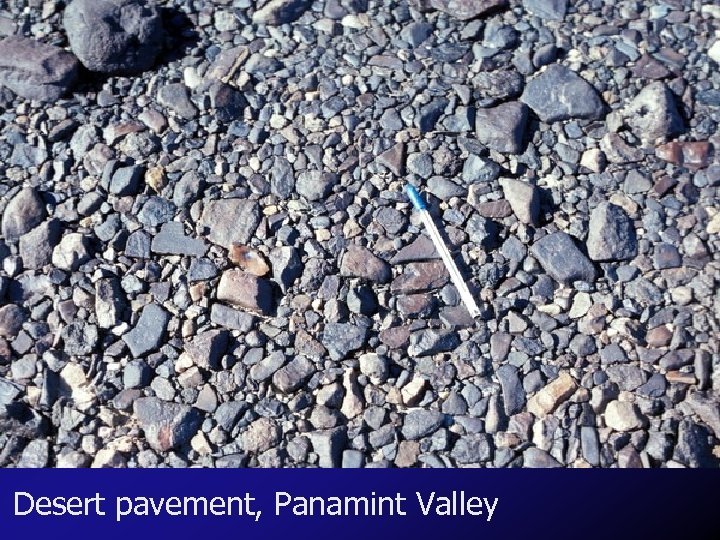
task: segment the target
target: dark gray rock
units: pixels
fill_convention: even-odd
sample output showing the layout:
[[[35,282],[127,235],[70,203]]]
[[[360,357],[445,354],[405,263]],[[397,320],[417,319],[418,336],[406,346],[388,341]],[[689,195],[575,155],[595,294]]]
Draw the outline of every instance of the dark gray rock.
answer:
[[[590,259],[598,261],[624,260],[634,258],[637,253],[637,244],[634,224],[624,210],[620,207],[611,203],[603,202],[594,209],[590,217],[587,248]]]
[[[272,170],[270,184],[272,193],[282,198],[287,198],[293,193],[295,186],[295,179],[292,165],[283,157],[277,157],[274,161]]]
[[[134,328],[124,335],[122,339],[124,340],[134,357],[139,357],[152,350],[156,349],[161,345],[162,339],[170,319],[170,314],[163,308],[156,304],[148,304],[143,309]]]
[[[597,428],[590,426],[584,426],[580,428],[580,437],[583,456],[589,464],[596,467],[600,465],[600,449]]]
[[[118,278],[104,278],[97,281],[95,285],[95,308],[96,322],[100,328],[112,328],[120,322],[125,303],[124,300],[124,295]]]
[[[144,397],[134,400],[133,407],[134,415],[145,434],[145,438],[152,448],[159,452],[165,452],[184,445],[194,436],[201,424],[202,418],[198,410],[187,405],[164,401],[156,397]]]
[[[254,319],[253,315],[244,311],[237,310],[225,305],[216,303],[212,306],[210,315],[212,323],[222,326],[232,330],[237,330],[243,332],[248,332],[252,327]]]
[[[187,275],[188,282],[192,283],[200,281],[207,281],[214,278],[218,275],[218,270],[214,263],[210,259],[204,258],[194,258],[191,262]]]
[[[235,425],[250,405],[244,401],[229,401],[219,405],[214,414],[214,418],[220,428],[229,433],[230,433]]]
[[[416,124],[422,133],[425,133],[434,130],[436,124],[448,105],[449,101],[444,98],[436,98],[421,107],[416,118]]]
[[[191,342],[185,345],[185,352],[192,360],[195,365],[204,369],[216,370],[220,368],[220,363],[227,349],[230,335],[227,330],[208,330],[210,331],[200,332],[194,337]]]
[[[13,304],[8,304],[0,307],[0,337],[8,337],[13,338],[17,335],[26,319],[25,313],[20,306]]]
[[[125,250],[125,254],[127,257],[142,258],[146,259],[150,257],[151,243],[150,235],[140,229],[130,234],[126,242]]]
[[[413,356],[420,356],[436,354],[437,353],[450,351],[456,348],[460,343],[459,336],[453,330],[433,329],[418,331],[410,335],[410,345],[408,349],[408,353]]]
[[[590,261],[577,247],[570,236],[562,232],[557,232],[544,236],[531,247],[531,252],[538,260],[546,272],[556,281],[567,284],[577,281],[594,282],[596,275],[596,270]]]
[[[13,36],[0,40],[0,86],[5,86],[23,98],[46,102],[53,102],[69,92],[77,80],[79,64],[76,58],[71,54],[57,47],[39,42],[25,37]]]
[[[523,452],[523,467],[528,468],[557,468],[563,466],[558,461],[545,451],[539,448],[531,447]]]
[[[144,172],[144,168],[140,166],[130,166],[116,169],[112,176],[109,187],[109,192],[116,195],[121,196],[133,195],[138,193],[140,189],[140,182]]]
[[[495,162],[488,158],[470,154],[464,164],[462,174],[462,179],[467,185],[479,182],[489,182],[498,178],[500,170],[500,166]]]
[[[484,71],[477,74],[472,80],[473,86],[479,95],[479,99],[477,102],[477,107],[487,107],[495,105],[500,102],[520,95],[523,89],[524,82],[521,74],[513,70],[497,70],[495,71]]]
[[[503,8],[508,5],[508,0],[428,0],[430,6],[438,10],[448,13],[453,17],[460,20],[469,20],[489,12]]]
[[[450,455],[456,462],[462,464],[480,463],[493,460],[493,445],[492,436],[486,433],[477,433],[462,436],[456,442],[450,454]]]
[[[18,192],[8,203],[3,213],[0,231],[4,239],[11,242],[18,240],[21,236],[30,231],[44,220],[47,214],[43,200],[34,188],[30,187],[25,187]]]
[[[298,176],[295,187],[296,192],[310,201],[317,201],[325,199],[331,192],[333,188],[338,182],[338,176],[334,173],[317,170],[302,171]]]
[[[341,466],[342,454],[347,442],[347,428],[343,427],[339,427],[330,430],[324,431],[311,432],[307,434],[312,444],[313,451],[318,455],[318,465],[323,468],[335,468]]]
[[[518,368],[509,364],[504,364],[497,369],[496,373],[501,384],[502,390],[505,413],[509,416],[521,412],[525,403],[526,397],[521,380],[518,373]]]
[[[528,110],[525,104],[518,102],[511,102],[501,104],[495,107],[484,109],[477,109],[476,114],[476,134],[479,141],[495,151],[517,154],[521,152],[523,136],[528,117]]]
[[[444,423],[444,415],[437,411],[422,409],[413,409],[405,415],[402,430],[402,434],[405,439],[413,440],[422,438],[436,431]]]
[[[521,98],[538,116],[543,122],[552,122],[573,119],[587,119],[592,120],[600,118],[604,114],[605,107],[596,90],[586,81],[568,68],[560,64],[553,64],[529,81],[526,86]]]
[[[185,234],[183,224],[179,222],[171,221],[163,224],[160,231],[153,239],[151,245],[152,252],[160,254],[177,255],[184,255],[198,257],[202,257],[207,251],[208,247],[203,240],[191,238]]]
[[[138,220],[145,225],[149,227],[156,227],[161,224],[166,223],[172,220],[176,212],[176,207],[171,201],[163,197],[157,196],[151,196],[146,200],[137,216]]]
[[[321,341],[328,351],[332,359],[336,361],[344,359],[350,351],[359,349],[365,344],[367,336],[367,330],[365,327],[347,323],[327,323],[322,334]]]
[[[160,88],[157,99],[159,104],[164,106],[173,111],[179,116],[186,120],[191,120],[196,117],[198,112],[197,108],[190,99],[187,87],[181,83],[171,83]]]
[[[282,392],[286,394],[293,392],[302,386],[305,382],[315,371],[315,366],[310,360],[303,356],[298,356],[274,373],[272,379],[275,386]]]
[[[98,335],[97,326],[81,322],[75,322],[68,325],[62,330],[61,334],[64,344],[64,350],[67,354],[81,356],[90,354],[96,347],[98,340]]]
[[[63,20],[65,29],[72,51],[89,70],[107,73],[129,73],[147,70],[152,66],[162,47],[164,37],[160,12],[154,2],[142,2],[138,0],[73,0],[65,10]]]

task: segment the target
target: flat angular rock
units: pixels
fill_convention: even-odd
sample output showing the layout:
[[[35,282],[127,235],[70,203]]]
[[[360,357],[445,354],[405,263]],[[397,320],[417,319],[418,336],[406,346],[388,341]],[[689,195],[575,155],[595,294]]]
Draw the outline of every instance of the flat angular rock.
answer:
[[[576,281],[594,282],[596,275],[596,270],[588,258],[579,250],[570,236],[562,232],[556,232],[543,237],[531,247],[531,252],[538,260],[543,268],[552,278],[561,283],[569,284]]]
[[[406,157],[406,148],[404,143],[398,143],[393,146],[378,156],[377,159],[378,163],[388,168],[395,175],[400,176],[404,173]]]
[[[454,331],[445,329],[428,329],[411,334],[410,339],[410,345],[408,349],[408,354],[412,356],[422,356],[435,354],[454,350],[460,343],[459,337]]]
[[[148,304],[143,309],[134,328],[124,335],[122,339],[127,345],[134,357],[139,357],[152,350],[157,349],[161,345],[162,339],[170,319],[170,314],[163,308],[156,304]]]
[[[184,445],[194,436],[201,424],[202,418],[198,410],[186,405],[164,401],[156,397],[144,397],[134,400],[133,407],[134,415],[145,434],[145,438],[152,448],[159,452],[165,452]]]
[[[44,202],[35,189],[31,187],[25,187],[14,196],[7,205],[3,213],[0,229],[3,238],[11,242],[18,240],[21,236],[30,231],[44,220],[47,215]]]
[[[302,171],[298,176],[295,187],[296,192],[310,201],[318,201],[324,199],[329,196],[333,188],[338,183],[338,176],[334,173],[317,170]]]
[[[438,411],[422,409],[414,409],[406,414],[403,422],[402,433],[405,439],[414,440],[422,438],[436,431],[443,423],[444,419],[444,415]]]
[[[600,118],[604,112],[605,107],[597,92],[588,82],[568,68],[560,64],[552,64],[528,82],[520,99],[529,106],[543,122],[552,122],[573,119],[585,119],[592,120]]]
[[[663,82],[653,82],[643,88],[637,96],[623,109],[622,114],[625,120],[635,135],[639,137],[644,144],[651,145],[659,141],[663,141],[672,136],[681,133],[683,129],[683,121],[677,109],[673,95],[669,88]]]
[[[477,103],[477,107],[486,107],[495,105],[500,102],[520,95],[523,89],[524,80],[521,74],[513,70],[497,70],[495,71],[484,71],[477,74],[472,80],[473,86],[479,95],[479,99]]]
[[[509,416],[521,412],[525,402],[526,396],[516,367],[509,364],[506,364],[499,367],[496,371],[497,376],[501,383],[505,413]]]
[[[13,36],[0,40],[0,85],[7,87],[22,98],[46,102],[53,102],[69,92],[77,80],[79,63],[73,55],[55,46],[42,43],[25,37]]]
[[[626,260],[634,258],[637,253],[637,245],[635,228],[633,223],[623,208],[614,204],[603,202],[592,211],[589,224],[588,238],[586,243],[589,257],[593,260],[598,261]]]
[[[528,109],[525,104],[518,102],[509,102],[490,108],[476,110],[476,133],[478,140],[489,148],[501,152],[516,154],[520,153],[522,149],[522,140],[528,117]]]
[[[391,286],[391,292],[396,293],[406,294],[420,292],[441,287],[445,285],[449,279],[449,275],[444,265],[441,260],[425,262],[414,262],[407,265],[402,274],[393,279]]]
[[[391,273],[389,265],[366,248],[355,245],[350,245],[343,256],[340,268],[340,272],[343,276],[364,278],[377,283],[385,283],[389,281],[391,277]]]
[[[273,25],[280,25],[290,23],[298,19],[309,7],[311,3],[310,0],[268,0],[260,4],[260,8],[253,13],[252,19],[254,23]]]
[[[560,463],[547,452],[539,448],[533,447],[529,447],[523,454],[523,468],[555,468],[562,467],[562,464]]]
[[[264,279],[242,271],[237,269],[232,269],[224,272],[221,277],[217,292],[217,299],[238,306],[267,315],[272,311],[273,297],[272,289],[269,282]]]
[[[194,239],[189,236],[185,235],[183,224],[179,222],[170,221],[163,224],[159,233],[153,239],[151,245],[151,249],[154,253],[170,255],[182,255],[200,257],[204,256],[207,251],[208,247],[205,242],[199,239]]]
[[[393,257],[390,261],[392,265],[416,261],[424,261],[440,258],[432,241],[428,236],[421,234],[414,241],[400,249]]]
[[[97,281],[95,285],[95,311],[97,323],[100,328],[112,328],[120,322],[124,304],[123,300],[124,296],[119,279],[115,278],[104,278]]]
[[[537,187],[533,185],[523,181],[511,179],[501,179],[500,183],[506,198],[516,216],[521,222],[534,225],[538,223],[540,208],[540,202],[539,193]]]
[[[347,427],[338,427],[330,430],[312,432],[306,433],[312,444],[314,453],[318,455],[318,465],[323,468],[332,468],[341,467],[343,450],[347,443]]]
[[[259,453],[270,449],[280,442],[282,435],[279,425],[271,419],[267,418],[259,418],[251,423],[244,432],[240,435],[239,442],[241,447],[247,452]]]
[[[196,117],[198,112],[197,108],[190,100],[187,87],[181,83],[173,83],[162,86],[158,92],[158,103],[173,111],[183,119],[190,120]]]
[[[63,22],[72,51],[89,70],[107,73],[129,73],[147,70],[152,66],[163,45],[164,38],[160,11],[154,2],[146,2],[138,0],[73,0],[64,11]]]
[[[281,289],[284,293],[290,288],[296,279],[302,274],[303,266],[301,259],[296,249],[291,246],[280,246],[273,249],[270,253],[270,258],[274,281],[279,284]]]
[[[460,20],[469,20],[494,10],[505,8],[508,4],[508,0],[424,0],[433,8],[445,12]]]
[[[212,323],[219,325],[232,330],[237,330],[243,332],[247,332],[251,329],[255,318],[249,313],[231,308],[231,307],[216,303],[212,306],[210,315]]]
[[[554,411],[560,403],[568,399],[576,390],[577,384],[570,374],[566,372],[562,372],[556,379],[549,383],[528,400],[527,410],[536,416],[541,417]]]
[[[52,219],[42,223],[30,231],[20,237],[19,246],[19,253],[22,259],[24,268],[29,269],[39,269],[50,263],[52,258],[52,251],[60,239],[61,233],[61,226],[58,220]]]
[[[200,225],[208,228],[207,238],[214,243],[226,249],[235,241],[247,244],[257,228],[261,218],[259,206],[256,202],[242,199],[220,199],[207,202],[200,220]]]
[[[61,269],[71,271],[75,271],[84,263],[90,259],[90,253],[88,241],[86,237],[79,233],[69,233],[64,236],[58,245],[54,248],[52,256],[52,264]]]
[[[315,371],[315,366],[310,360],[303,356],[298,356],[292,360],[275,372],[272,379],[275,386],[282,392],[287,394],[293,392],[302,386],[305,382]]]

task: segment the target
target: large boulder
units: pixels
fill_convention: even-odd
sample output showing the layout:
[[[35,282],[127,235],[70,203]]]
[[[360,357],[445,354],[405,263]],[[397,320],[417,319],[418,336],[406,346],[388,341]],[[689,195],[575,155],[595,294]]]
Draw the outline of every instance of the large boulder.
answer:
[[[64,15],[64,25],[72,51],[89,70],[107,73],[130,73],[148,70],[153,64],[163,45],[163,29],[159,10],[153,2],[143,2],[139,0],[73,0],[66,9]]]

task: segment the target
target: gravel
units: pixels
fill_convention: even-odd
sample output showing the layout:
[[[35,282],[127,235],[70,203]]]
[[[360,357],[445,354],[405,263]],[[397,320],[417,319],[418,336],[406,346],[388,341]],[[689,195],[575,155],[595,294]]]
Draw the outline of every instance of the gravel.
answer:
[[[684,0],[661,5],[528,0],[363,2],[291,0],[216,2],[105,0],[98,2],[9,2],[0,7],[0,158],[0,467],[717,467],[720,453],[720,351],[718,347],[719,155],[720,11]],[[481,312],[475,320],[468,314],[417,213],[402,190],[407,182],[418,187]]]

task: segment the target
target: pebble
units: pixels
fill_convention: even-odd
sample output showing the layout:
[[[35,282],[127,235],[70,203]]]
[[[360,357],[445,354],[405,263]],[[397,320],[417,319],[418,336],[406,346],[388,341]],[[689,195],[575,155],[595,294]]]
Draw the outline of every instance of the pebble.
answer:
[[[552,278],[559,282],[568,284],[579,280],[589,282],[594,282],[596,275],[595,268],[585,255],[578,249],[569,235],[561,232],[557,232],[545,236],[533,244],[530,251],[537,258],[544,269]]]
[[[134,328],[123,336],[123,340],[127,345],[133,356],[137,358],[151,351],[160,347],[162,339],[170,319],[170,314],[163,308],[156,304],[149,304],[142,309]]]
[[[589,258],[596,261],[621,260],[633,259],[637,253],[637,243],[634,225],[625,211],[617,205],[603,202],[592,211],[590,218],[588,237],[586,244]]]

